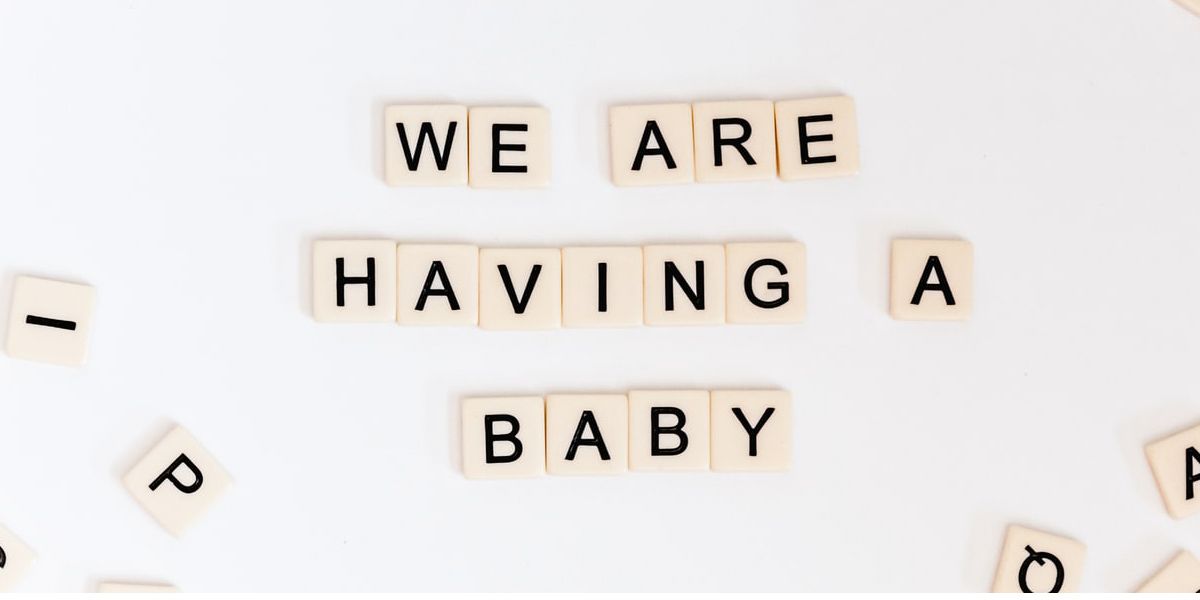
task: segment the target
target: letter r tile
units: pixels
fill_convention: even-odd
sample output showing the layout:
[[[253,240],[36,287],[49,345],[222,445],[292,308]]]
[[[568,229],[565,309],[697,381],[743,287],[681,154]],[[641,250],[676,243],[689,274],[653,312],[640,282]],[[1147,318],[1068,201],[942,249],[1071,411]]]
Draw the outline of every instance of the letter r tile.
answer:
[[[175,536],[179,536],[208,511],[232,484],[230,477],[217,461],[185,429],[177,426],[171,431],[125,475],[123,482],[129,492],[161,525]]]

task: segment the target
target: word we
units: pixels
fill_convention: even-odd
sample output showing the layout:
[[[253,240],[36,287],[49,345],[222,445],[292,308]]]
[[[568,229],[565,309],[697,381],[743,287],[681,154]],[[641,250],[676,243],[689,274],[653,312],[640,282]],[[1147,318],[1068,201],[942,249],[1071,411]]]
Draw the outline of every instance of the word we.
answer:
[[[544,329],[565,327],[613,327],[647,325],[710,325],[728,323],[797,323],[803,320],[805,308],[805,246],[798,242],[628,247],[577,247],[542,249],[493,249],[462,245],[428,245],[362,240],[358,241],[317,241],[313,248],[313,316],[319,322],[386,322],[432,325],[476,325],[489,329]]]
[[[791,467],[791,397],[786,391],[635,391],[626,394],[572,394],[520,397],[466,398],[462,403],[462,460],[464,476],[472,479],[526,477],[545,474],[572,475],[618,474],[627,471],[783,471]]]

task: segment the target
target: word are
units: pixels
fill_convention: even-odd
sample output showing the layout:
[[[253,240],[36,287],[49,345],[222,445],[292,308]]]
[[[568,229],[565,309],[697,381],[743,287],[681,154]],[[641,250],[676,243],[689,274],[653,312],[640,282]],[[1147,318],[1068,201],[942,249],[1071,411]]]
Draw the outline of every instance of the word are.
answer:
[[[402,324],[475,325],[489,329],[543,329],[565,327],[611,327],[647,325],[711,325],[727,323],[799,323],[805,312],[805,246],[798,242],[628,247],[577,247],[542,249],[493,249],[462,245],[424,245],[369,241],[317,241],[313,249],[313,312],[315,320],[333,322],[398,322]]]
[[[785,391],[691,391],[632,391],[627,394],[567,394],[546,396],[469,398],[462,401],[462,462],[464,475],[471,479],[488,478],[530,477],[548,473],[558,475],[590,475],[622,473],[626,471],[782,471],[791,468],[791,397]]]
[[[174,535],[180,536],[211,507],[214,502],[230,487],[232,481],[222,467],[199,443],[191,434],[181,427],[175,427],[124,476],[123,481],[128,491],[163,527]]]
[[[791,180],[855,174],[859,167],[856,115],[853,99],[843,96],[774,102],[763,100],[617,106],[610,109],[610,146],[613,183],[624,186],[693,182],[739,181],[776,178]],[[395,105],[384,108],[385,179],[390,186],[468,185],[483,188],[534,188],[549,185],[551,168],[549,111],[539,107],[468,107],[460,105]]]

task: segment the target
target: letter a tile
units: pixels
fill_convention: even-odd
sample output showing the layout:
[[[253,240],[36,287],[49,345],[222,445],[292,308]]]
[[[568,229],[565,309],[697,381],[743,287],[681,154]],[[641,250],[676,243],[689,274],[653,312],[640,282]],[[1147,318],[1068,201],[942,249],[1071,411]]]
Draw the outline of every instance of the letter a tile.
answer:
[[[973,300],[973,251],[970,242],[955,240],[924,240],[902,239],[893,241],[891,263],[891,313],[894,318],[904,320],[965,320],[970,316]]]
[[[578,475],[617,474],[626,472],[628,465],[628,401],[625,395],[617,394],[607,395],[563,394],[546,396],[547,472],[554,475]]]
[[[624,186],[688,183],[694,181],[694,169],[692,123],[692,109],[688,103],[611,107],[610,112],[611,171],[614,184]]]
[[[34,552],[11,532],[0,525],[0,592],[13,590],[16,585],[22,580],[35,558]]]
[[[1200,511],[1200,426],[1196,426],[1147,445],[1145,452],[1167,511],[1174,519],[1181,519],[1192,515]]]
[[[487,479],[532,477],[545,474],[545,401],[539,396],[520,397],[480,397],[464,399],[462,403],[462,464],[464,475],[470,479]]]
[[[1012,524],[1008,529],[1000,557],[992,592],[1074,592],[1078,590],[1086,552],[1084,545],[1074,540]]]
[[[178,537],[200,518],[232,484],[230,477],[216,460],[183,427],[175,427],[125,475],[123,482],[130,494],[166,529]]]

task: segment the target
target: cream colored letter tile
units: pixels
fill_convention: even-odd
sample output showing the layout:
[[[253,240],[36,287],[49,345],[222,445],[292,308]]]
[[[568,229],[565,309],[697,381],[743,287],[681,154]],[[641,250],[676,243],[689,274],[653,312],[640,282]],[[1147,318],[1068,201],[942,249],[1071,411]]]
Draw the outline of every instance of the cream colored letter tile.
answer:
[[[561,251],[557,249],[481,249],[479,259],[480,281],[480,308],[479,325],[486,329],[557,329],[561,323]]]
[[[7,339],[7,352],[11,357],[68,366],[81,366],[86,358],[95,300],[95,290],[90,286],[25,276],[18,276],[15,280]]]
[[[957,240],[925,240],[902,239],[893,241],[891,276],[891,313],[894,318],[904,320],[966,320],[971,313],[973,296],[973,249],[969,242]]]
[[[1195,593],[1200,592],[1200,561],[1188,551],[1181,551],[1165,566],[1138,589],[1139,593]]]
[[[385,108],[384,124],[386,179],[388,184],[394,186],[416,185],[421,186],[466,185],[468,164],[467,131],[467,108],[459,105],[396,105]]]
[[[546,466],[545,443],[545,405],[542,396],[523,397],[481,397],[464,399],[462,405],[462,455],[464,476],[471,479],[484,479],[530,477],[544,474]]]
[[[97,592],[104,593],[174,593],[180,591],[175,586],[164,584],[149,584],[118,582],[102,582],[97,585]]]
[[[611,107],[610,112],[610,132],[612,177],[615,185],[624,186],[688,183],[694,181],[694,166],[691,104],[681,103]]]
[[[434,245],[400,244],[397,248],[397,266],[398,270],[397,319],[400,324],[411,325],[471,326],[478,324],[478,293],[479,275],[478,266],[479,248],[467,245]]]
[[[125,475],[123,481],[130,494],[166,529],[178,537],[207,512],[232,484],[230,477],[212,455],[186,430],[177,426],[171,431]]]
[[[726,245],[727,284],[726,319],[727,323],[750,324],[775,324],[798,323],[804,321],[806,306],[806,257],[804,244],[796,242],[778,243],[732,243]]]
[[[694,137],[696,180],[702,182],[737,181],[771,179],[777,175],[774,104],[769,101],[725,101],[693,104]]]
[[[1147,445],[1145,452],[1167,511],[1173,518],[1179,519],[1193,515],[1200,510],[1200,426],[1196,426]]]
[[[396,243],[389,240],[324,240],[315,242],[313,248],[313,312],[315,320],[323,322],[387,322],[396,320]]]
[[[563,394],[546,396],[547,473],[558,475],[592,475],[625,473],[628,465],[628,401],[626,395],[607,395]]]
[[[792,432],[791,399],[787,391],[711,391],[711,468],[715,471],[785,471],[790,468],[792,456]]]
[[[775,102],[778,149],[779,175],[783,180],[795,180],[822,177],[851,175],[859,171],[859,160],[856,117],[853,99],[847,96],[830,97]]]
[[[643,324],[643,260],[641,247],[569,247],[562,250],[563,327],[624,327],[637,326]]]
[[[1082,572],[1086,550],[1084,545],[1074,540],[1019,526],[1013,525],[1008,528],[998,564],[993,592],[1077,592]]]
[[[13,590],[21,581],[36,558],[32,550],[27,546],[10,531],[0,525],[0,592]]]
[[[549,185],[551,162],[549,111],[539,107],[487,107],[470,109],[469,181],[472,187],[487,188],[523,188],[544,187]]]
[[[629,469],[636,471],[689,471],[708,470],[710,462],[710,404],[709,391],[630,391],[629,396]]]
[[[722,245],[681,245],[677,246],[647,246],[643,248],[644,261],[645,321],[646,325],[712,325],[725,323],[725,253]]]

